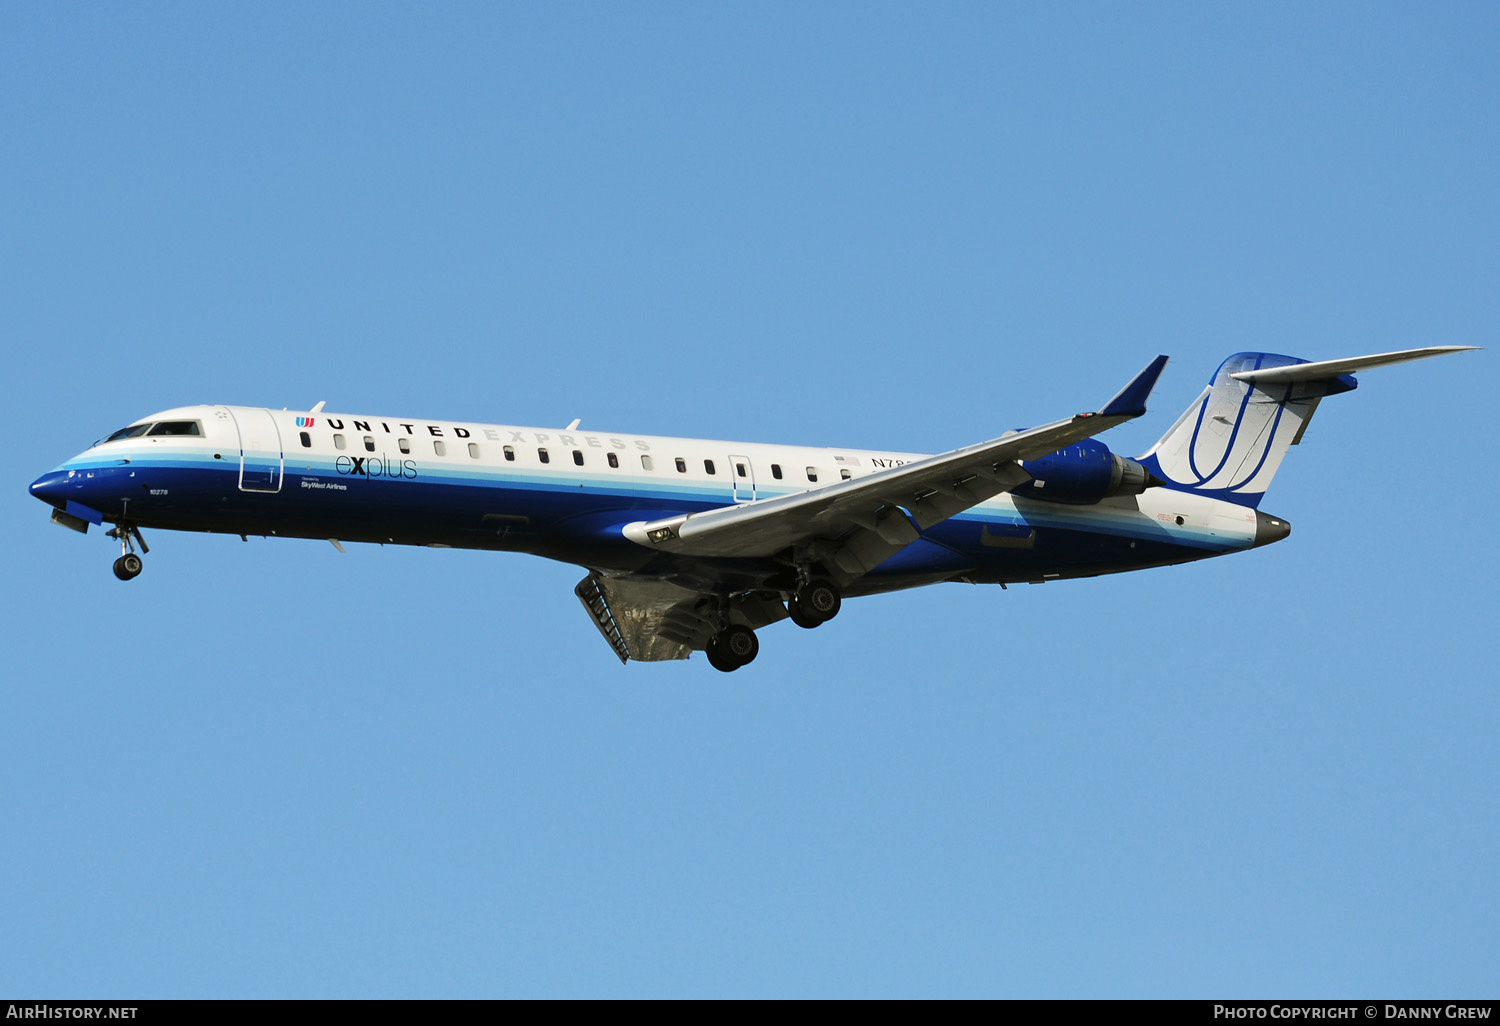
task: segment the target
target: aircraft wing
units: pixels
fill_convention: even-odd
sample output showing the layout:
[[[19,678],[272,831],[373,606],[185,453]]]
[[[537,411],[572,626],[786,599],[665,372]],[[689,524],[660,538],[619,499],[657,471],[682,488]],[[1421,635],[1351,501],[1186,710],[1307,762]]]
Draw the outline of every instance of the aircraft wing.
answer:
[[[1160,355],[1101,409],[910,463],[896,468],[802,492],[650,522],[637,522],[624,527],[625,536],[646,547],[668,552],[709,557],[767,557],[801,546],[813,557],[835,566],[850,580],[870,570],[918,537],[918,532],[1031,479],[1017,461],[1039,458],[1145,413],[1145,402],[1168,359]]]

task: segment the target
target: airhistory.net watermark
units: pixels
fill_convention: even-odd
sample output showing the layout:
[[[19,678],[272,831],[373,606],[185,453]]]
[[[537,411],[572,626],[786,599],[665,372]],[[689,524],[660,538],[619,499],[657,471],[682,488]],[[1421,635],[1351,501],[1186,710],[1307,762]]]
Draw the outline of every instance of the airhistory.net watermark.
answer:
[[[92,1006],[35,1002],[37,1003],[7,1004],[6,1019],[135,1019],[138,1006],[109,1005],[105,1006]]]

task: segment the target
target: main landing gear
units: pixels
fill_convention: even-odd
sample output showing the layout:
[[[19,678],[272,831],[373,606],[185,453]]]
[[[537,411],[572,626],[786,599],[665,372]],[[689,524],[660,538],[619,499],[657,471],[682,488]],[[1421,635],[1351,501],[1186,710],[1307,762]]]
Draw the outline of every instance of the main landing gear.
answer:
[[[759,642],[753,630],[743,623],[728,623],[728,610],[721,610],[717,622],[723,625],[708,643],[704,651],[711,666],[723,672],[731,672],[753,661],[759,652]],[[813,577],[804,580],[786,603],[787,613],[794,622],[803,628],[813,628],[833,618],[841,608],[841,596],[837,586],[825,578]],[[780,618],[779,595],[744,596],[739,618],[758,625],[773,622]]]
[[[834,618],[841,608],[841,597],[835,585],[824,579],[812,579],[805,583],[790,599],[787,604],[788,613],[791,620],[800,627],[812,629]]]
[[[753,661],[759,653],[759,642],[753,630],[746,626],[735,624],[725,628],[709,642],[706,653],[710,665],[723,672],[730,672]]]
[[[130,581],[140,574],[143,568],[143,559],[134,551],[135,543],[139,545],[142,554],[149,553],[149,549],[138,529],[131,525],[121,523],[106,533],[106,536],[118,539],[121,545],[122,555],[113,563],[113,572],[119,580]]]

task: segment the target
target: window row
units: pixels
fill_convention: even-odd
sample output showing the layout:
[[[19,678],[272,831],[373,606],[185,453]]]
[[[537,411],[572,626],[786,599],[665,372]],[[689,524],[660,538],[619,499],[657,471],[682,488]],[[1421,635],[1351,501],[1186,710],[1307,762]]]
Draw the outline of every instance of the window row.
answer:
[[[342,451],[348,449],[348,441],[342,433],[334,433],[333,438],[335,448]],[[403,454],[410,454],[412,450],[411,439],[403,437],[397,441],[399,451]],[[375,452],[377,447],[373,436],[366,435],[361,438],[364,449],[369,452]],[[443,456],[447,455],[447,446],[443,440],[433,440],[434,455]],[[479,444],[470,441],[466,446],[468,454],[471,458],[477,459],[481,456]],[[298,434],[301,445],[305,448],[311,448],[313,443],[309,432],[303,431]]]
[[[733,465],[733,475],[747,480],[750,475],[747,463],[736,460]],[[447,456],[447,447],[443,440],[435,439],[432,443],[435,456]],[[334,433],[333,438],[336,450],[344,450],[349,446],[346,437],[340,433]],[[654,461],[650,454],[641,454],[640,459],[643,471],[654,471]],[[376,452],[376,444],[373,435],[364,435],[361,440],[365,451]],[[712,476],[718,475],[715,460],[705,458],[703,465],[705,474]],[[508,462],[516,461],[516,449],[509,444],[502,447],[504,459]],[[412,453],[411,440],[404,437],[398,439],[398,448],[402,454]],[[481,454],[479,443],[469,442],[466,448],[470,458],[479,459]],[[773,462],[769,467],[774,480],[784,480],[783,468],[778,464]],[[572,462],[578,466],[585,466],[584,453],[579,449],[572,449]],[[807,481],[817,483],[819,471],[817,467],[807,466],[805,470]],[[675,457],[674,464],[677,473],[688,473],[687,461],[681,457]],[[606,459],[609,468],[619,468],[620,462],[616,452],[607,452]],[[550,464],[550,454],[547,448],[539,447],[536,452],[540,463]],[[309,432],[304,431],[298,436],[303,447],[311,448],[313,444]],[[841,467],[841,478],[846,481],[852,476],[849,469]]]

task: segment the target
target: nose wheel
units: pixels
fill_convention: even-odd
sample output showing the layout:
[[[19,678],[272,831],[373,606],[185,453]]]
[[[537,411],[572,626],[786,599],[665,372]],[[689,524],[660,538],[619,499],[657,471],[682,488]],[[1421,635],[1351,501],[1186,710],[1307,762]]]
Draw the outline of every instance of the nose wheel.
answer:
[[[121,545],[122,555],[114,561],[113,570],[116,577],[123,581],[132,580],[143,571],[143,561],[140,555],[135,552],[135,545],[139,545],[142,554],[148,553],[149,549],[138,529],[131,525],[122,523],[105,533],[107,536],[118,539]]]

